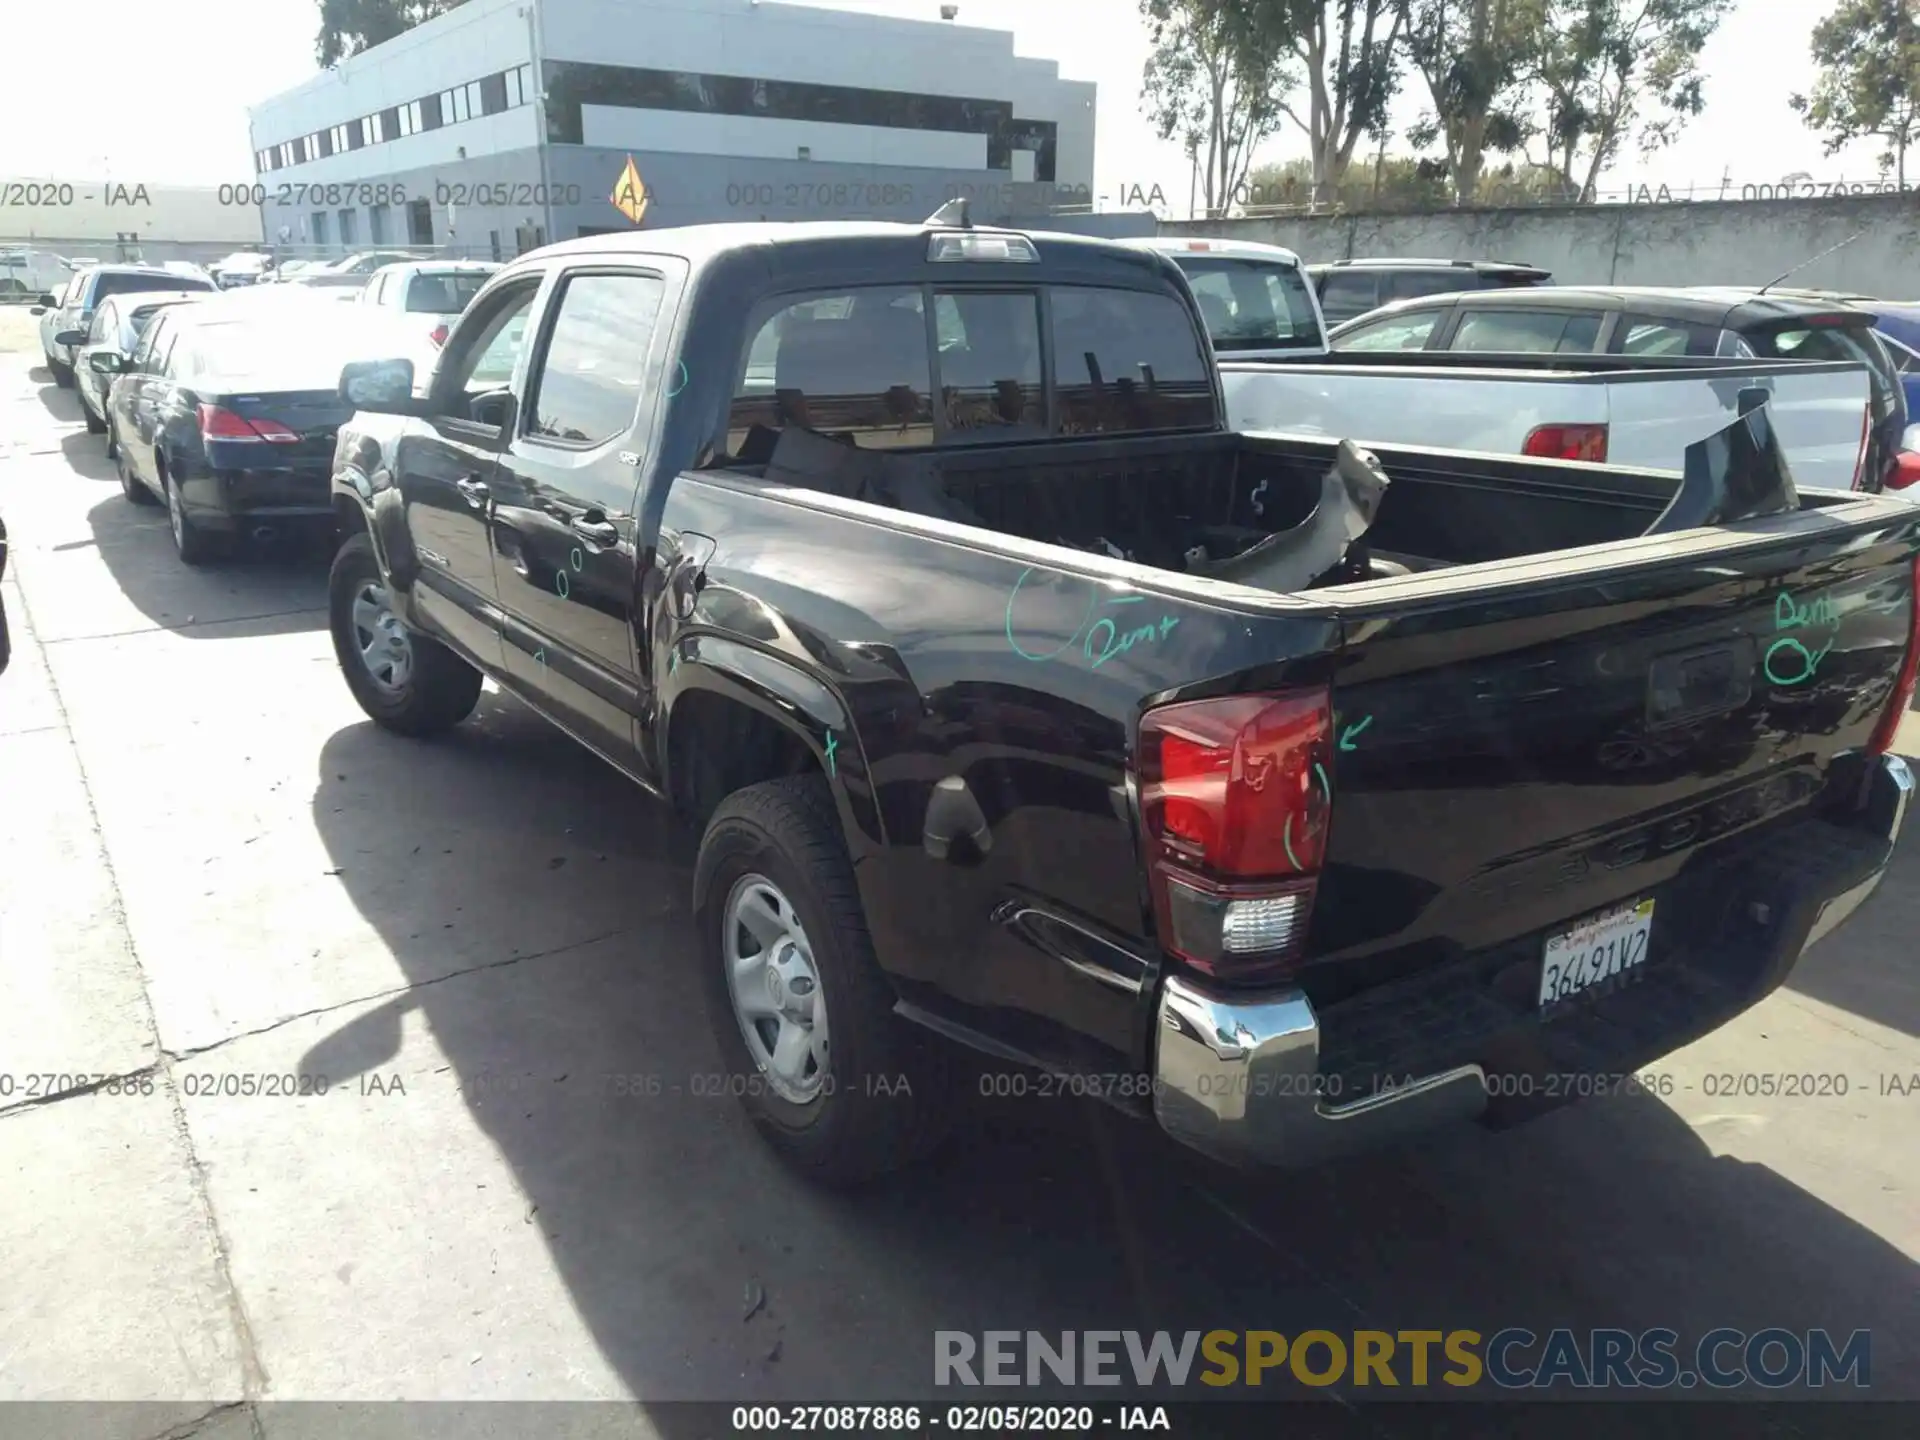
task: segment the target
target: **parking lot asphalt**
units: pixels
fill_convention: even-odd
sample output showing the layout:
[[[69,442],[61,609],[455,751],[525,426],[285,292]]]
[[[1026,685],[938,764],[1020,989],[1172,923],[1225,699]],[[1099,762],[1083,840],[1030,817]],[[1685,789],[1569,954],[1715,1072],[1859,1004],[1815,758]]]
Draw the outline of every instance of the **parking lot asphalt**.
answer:
[[[646,796],[514,701],[489,691],[473,719],[441,742],[408,742],[366,722],[337,674],[324,623],[324,555],[262,551],[198,572],[178,564],[161,509],[128,504],[73,398],[41,370],[30,318],[0,314],[0,504],[13,548],[3,593],[17,648],[0,686],[0,1070],[15,1078],[0,1103],[0,1400],[119,1400],[101,1435],[277,1433],[273,1400],[612,1399],[667,1400],[929,1400],[936,1330],[1627,1327],[1872,1330],[1874,1397],[1920,1398],[1920,959],[1920,840],[1910,836],[1881,892],[1756,1010],[1661,1064],[1674,1093],[1612,1095],[1500,1135],[1474,1130],[1301,1175],[1225,1173],[1091,1102],[969,1096],[955,1139],[924,1168],[861,1196],[823,1194],[786,1173],[703,1078],[719,1071],[690,964],[688,844]],[[1731,1096],[1710,1075],[1845,1075],[1847,1095]],[[326,1077],[327,1094],[271,1094],[288,1074]],[[638,1097],[612,1076],[657,1075],[661,1093]],[[1271,1399],[1326,1398],[1287,1382]]]

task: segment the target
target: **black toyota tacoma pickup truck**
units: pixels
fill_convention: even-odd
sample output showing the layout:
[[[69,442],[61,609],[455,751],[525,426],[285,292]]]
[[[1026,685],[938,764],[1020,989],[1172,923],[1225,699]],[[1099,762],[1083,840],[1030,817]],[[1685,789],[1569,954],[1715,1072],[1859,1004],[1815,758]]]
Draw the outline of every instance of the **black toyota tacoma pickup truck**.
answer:
[[[1913,692],[1920,508],[1888,496],[1794,490],[1760,408],[1688,453],[1686,478],[1605,466],[1231,433],[1193,295],[1165,257],[1086,238],[977,229],[947,211],[920,227],[862,222],[711,226],[565,241],[510,262],[471,303],[424,380],[403,359],[349,365],[339,384],[358,412],[338,437],[330,626],[346,680],[370,717],[398,733],[429,735],[471,713],[486,675],[688,817],[702,835],[692,896],[715,1033],[755,1122],[785,1156],[823,1179],[856,1180],[900,1165],[936,1133],[951,1041],[1052,1073],[1229,1162],[1286,1166],[1452,1122],[1509,1123],[1648,1063],[1754,1005],[1880,881],[1913,785],[1891,742]]]

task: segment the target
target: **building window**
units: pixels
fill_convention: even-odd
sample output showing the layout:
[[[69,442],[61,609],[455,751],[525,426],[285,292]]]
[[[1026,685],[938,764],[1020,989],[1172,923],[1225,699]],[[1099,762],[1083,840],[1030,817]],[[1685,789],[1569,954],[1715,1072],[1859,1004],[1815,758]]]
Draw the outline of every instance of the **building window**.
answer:
[[[415,102],[413,106],[419,117],[418,129],[428,131],[440,128],[448,122],[442,95],[432,95]]]
[[[463,118],[477,118],[484,113],[484,108],[481,81],[470,82],[464,87]]]
[[[516,108],[525,103],[524,74],[524,67],[520,67],[504,72],[503,78],[507,107]]]
[[[1010,102],[789,81],[654,70],[575,62],[551,62],[547,68],[547,92],[556,104],[549,119],[553,138],[563,143],[581,144],[581,106],[586,105],[788,119],[988,135],[991,141],[1032,122],[1016,122]]]
[[[316,246],[326,246],[328,242],[327,212],[312,212],[310,219],[313,241]]]
[[[478,83],[480,102],[478,113],[489,115],[502,112],[508,108],[506,77],[504,73],[487,77]]]
[[[431,206],[427,198],[408,202],[409,243],[419,245],[431,245],[433,241],[433,231]]]
[[[357,241],[357,217],[354,209],[342,209],[339,213],[339,236],[343,245],[351,246]]]
[[[369,208],[369,238],[371,243],[377,246],[387,243],[388,219],[389,206],[384,205],[374,205]]]

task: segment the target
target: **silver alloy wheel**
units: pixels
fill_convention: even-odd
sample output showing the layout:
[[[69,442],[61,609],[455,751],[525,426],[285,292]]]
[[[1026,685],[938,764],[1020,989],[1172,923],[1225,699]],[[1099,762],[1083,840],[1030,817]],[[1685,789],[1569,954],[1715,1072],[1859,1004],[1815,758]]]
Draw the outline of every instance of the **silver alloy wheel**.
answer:
[[[733,1007],[751,1058],[779,1096],[793,1104],[807,1104],[820,1096],[828,1071],[828,1015],[811,949],[792,902],[766,877],[750,873],[734,883],[722,911],[722,951]]]
[[[403,624],[393,612],[386,590],[374,580],[363,581],[355,594],[351,614],[354,640],[369,678],[381,689],[393,695],[403,691],[410,681],[413,659],[410,640]]]

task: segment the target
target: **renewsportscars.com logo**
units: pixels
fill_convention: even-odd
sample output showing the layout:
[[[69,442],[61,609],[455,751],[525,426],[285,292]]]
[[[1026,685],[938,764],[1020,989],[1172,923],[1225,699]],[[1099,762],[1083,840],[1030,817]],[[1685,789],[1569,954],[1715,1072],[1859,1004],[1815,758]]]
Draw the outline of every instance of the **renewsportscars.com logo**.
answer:
[[[1728,1327],[1709,1331],[1687,1348],[1673,1329],[1553,1329],[1543,1337],[1524,1328],[1507,1328],[1486,1337],[1473,1330],[1305,1331],[1291,1337],[1275,1331],[1093,1331],[1045,1333],[1033,1331],[935,1332],[934,1377],[937,1386],[1167,1386],[1256,1387],[1271,1383],[1324,1387],[1347,1381],[1357,1386],[1543,1389],[1789,1388],[1846,1385],[1865,1390],[1871,1384],[1871,1331],[1855,1330],[1840,1344],[1824,1329],[1797,1331],[1774,1327],[1749,1333]]]

